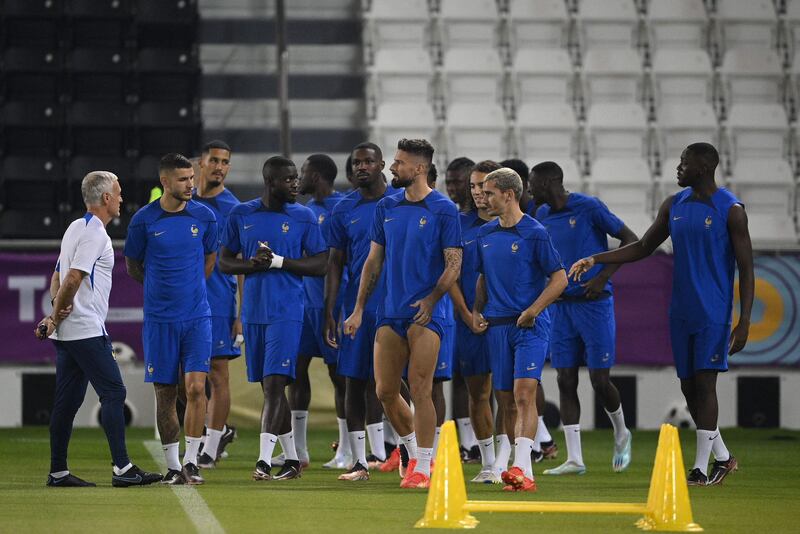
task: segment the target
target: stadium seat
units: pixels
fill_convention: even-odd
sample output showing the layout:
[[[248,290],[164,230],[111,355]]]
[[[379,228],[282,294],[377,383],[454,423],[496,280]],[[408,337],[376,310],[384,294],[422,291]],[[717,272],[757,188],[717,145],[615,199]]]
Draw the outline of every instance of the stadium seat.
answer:
[[[378,106],[375,120],[371,123],[372,135],[381,147],[395,147],[399,139],[404,137],[411,138],[425,138],[431,140],[435,139],[436,125],[435,115],[430,105],[420,102],[410,103],[385,103]]]
[[[59,50],[54,48],[49,49],[21,48],[16,47],[3,50],[0,62],[0,69],[4,73],[0,78],[0,100],[13,100],[58,101],[63,89],[61,73],[62,63],[62,56]]]
[[[645,157],[649,150],[648,128],[644,110],[639,104],[596,104],[589,109],[586,124],[592,158],[607,157]]]
[[[511,0],[509,7],[509,28],[511,45],[514,50],[566,48],[569,43],[569,17],[564,0]]]
[[[688,102],[712,102],[714,97],[713,84],[713,72],[710,58],[704,50],[660,49],[654,55],[652,65],[652,75],[655,101],[656,105],[673,104]]]
[[[120,180],[132,179],[134,175],[133,163],[131,159],[124,157],[120,158],[116,157],[90,156],[79,155],[71,158],[67,164],[67,179],[71,181],[81,181],[85,175],[92,171],[99,170],[104,170],[112,172],[117,175]]]
[[[147,23],[151,22],[158,23],[162,23],[167,22],[171,24],[179,23],[186,24],[194,24],[198,16],[197,4],[196,0],[136,0],[137,11],[136,16],[139,21]]]
[[[579,155],[578,142],[579,137],[578,123],[572,108],[567,104],[546,103],[540,104],[531,103],[524,105],[518,110],[516,124],[517,147],[519,152],[520,158],[526,161],[534,161],[557,160],[562,159],[573,160]]]
[[[74,18],[69,21],[71,46],[80,47],[97,47],[120,48],[132,43],[133,35],[133,24],[129,19],[113,18]]]
[[[60,106],[52,102],[23,102],[11,101],[4,103],[0,109],[0,141],[1,147],[7,154],[52,156],[56,154],[61,139],[63,119],[63,111]]]
[[[660,154],[669,157],[674,157],[682,152],[685,147],[692,143],[699,142],[708,142],[715,146],[720,146],[717,118],[711,105],[703,102],[688,102],[683,104],[676,103],[660,107],[657,111]]]
[[[651,204],[654,186],[647,162],[642,158],[602,158],[595,161],[592,165],[588,183],[590,193],[598,197],[638,235],[642,235],[652,221],[651,214]]]
[[[126,51],[121,48],[117,49],[111,48],[94,48],[76,47],[69,52],[67,56],[67,66],[71,71],[84,73],[89,72],[124,72],[130,67],[130,60]]]
[[[55,18],[60,17],[63,13],[65,2],[49,1],[11,0],[4,0],[2,7],[2,16],[10,19],[27,17],[34,18]]]
[[[63,232],[64,228],[63,222],[59,214],[55,211],[22,209],[9,209],[0,213],[0,235],[4,238],[59,238]]]
[[[371,97],[375,99],[375,103],[398,102],[433,102],[433,78],[434,72],[429,53],[422,49],[414,48],[403,50],[383,49],[376,52],[373,64],[369,70]]]
[[[505,95],[505,91],[502,62],[496,50],[490,49],[450,49],[445,52],[442,70],[443,74],[443,92],[446,103],[497,103],[502,105]]]
[[[48,49],[57,48],[65,38],[67,31],[57,18],[23,18],[17,19],[5,18],[0,20],[0,40],[5,46],[16,47],[26,47]],[[50,2],[55,5],[60,2]],[[33,4],[37,2],[29,2]]]
[[[800,3],[796,0],[790,0],[787,5],[785,15],[787,36],[789,52],[793,55],[793,60],[789,61],[792,72],[796,73],[800,72]]]
[[[632,103],[641,100],[643,85],[641,58],[636,50],[623,48],[611,49],[598,48],[587,50],[583,67],[584,85],[584,93],[589,102],[593,103],[610,102],[619,102]]]
[[[785,111],[780,104],[740,104],[734,106],[730,112],[727,125],[734,156],[734,165],[736,158],[762,157],[767,158],[784,158],[788,151],[788,123]]]
[[[798,241],[798,236],[793,218],[787,216],[761,212],[752,213],[748,211],[748,227],[751,240],[755,244],[765,248],[768,247],[783,246],[789,244],[796,244]]]
[[[593,0],[580,0],[578,7],[578,17],[582,50],[587,51],[605,48],[637,48],[640,38],[639,33],[637,9],[633,0],[607,0],[600,2]]]
[[[517,107],[523,106],[527,103],[539,103],[543,102],[564,103],[571,102],[574,97],[574,73],[568,52],[563,49],[524,49],[516,51],[512,66],[512,75]]]
[[[470,158],[476,161],[487,159],[502,159],[508,155],[509,138],[503,109],[498,104],[459,103],[451,105],[447,110],[446,127],[446,134],[448,155],[459,154],[468,154]]]
[[[38,48],[10,47],[2,50],[2,68],[4,72],[58,72],[62,67],[62,55],[58,48]]]
[[[440,40],[444,51],[456,48],[489,48],[496,47],[499,43],[499,17],[495,0],[440,0],[439,25]]]
[[[197,55],[189,49],[185,50],[175,49],[169,48],[165,49],[155,48],[144,48],[139,50],[136,57],[135,68],[140,72],[194,72],[199,69]]]
[[[60,160],[56,158],[38,157],[8,156],[2,159],[0,175],[3,179],[54,182],[61,180],[64,175],[62,164]]]
[[[649,23],[650,43],[655,52],[664,49],[703,49],[706,45],[706,36],[708,21],[705,8],[702,0],[650,0],[647,15]]]
[[[366,20],[365,45],[368,57],[381,49],[388,49],[427,48],[431,42],[430,15],[426,0],[407,0],[401,3],[394,0],[372,0],[370,8],[364,15]]]
[[[784,94],[784,77],[780,59],[774,51],[764,48],[739,48],[726,52],[721,68],[722,80],[725,85],[727,101],[733,106],[740,103],[774,103],[781,102]]]
[[[721,24],[722,34],[722,41],[726,50],[742,47],[758,47],[768,49],[776,45],[777,18],[772,0],[716,0],[716,15]]]
[[[67,14],[73,17],[110,19],[115,18],[128,18],[132,17],[132,9],[136,0],[69,0],[68,4],[66,7]]]
[[[131,108],[125,104],[109,102],[74,102],[68,109],[67,118],[73,153],[78,154],[114,156],[123,156],[131,141],[130,132],[132,121]]]

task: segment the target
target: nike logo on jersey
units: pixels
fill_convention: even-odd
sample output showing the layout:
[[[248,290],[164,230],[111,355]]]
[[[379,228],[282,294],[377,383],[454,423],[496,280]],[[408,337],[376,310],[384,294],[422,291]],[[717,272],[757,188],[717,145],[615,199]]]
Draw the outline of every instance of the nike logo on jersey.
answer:
[[[351,225],[354,224],[360,220],[360,218],[355,218],[357,219],[352,219],[350,222]]]
[[[155,231],[154,236],[157,237],[165,233],[165,231],[160,231],[162,232],[156,232]]]
[[[483,246],[482,244],[483,248],[489,247],[491,245],[489,244],[483,244]]]
[[[244,230],[247,230],[253,227],[254,225],[255,224],[251,224],[249,225],[245,224],[243,227]]]
[[[683,218],[683,216],[673,216],[673,221],[676,221]]]
[[[394,218],[385,218],[384,222],[386,223],[392,221],[396,219]]]
[[[473,240],[467,241],[463,244],[465,245],[468,245],[474,242],[475,242],[474,238]]]

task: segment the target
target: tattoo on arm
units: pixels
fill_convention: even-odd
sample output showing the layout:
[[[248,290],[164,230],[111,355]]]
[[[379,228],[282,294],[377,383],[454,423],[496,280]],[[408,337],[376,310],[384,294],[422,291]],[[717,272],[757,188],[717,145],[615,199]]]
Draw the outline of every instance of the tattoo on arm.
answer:
[[[456,271],[460,273],[461,266],[462,260],[462,248],[448,248],[444,250],[445,266],[446,270],[451,270]]]
[[[375,272],[370,272],[367,281],[366,290],[366,298],[369,299],[373,292],[377,284],[378,277]]]

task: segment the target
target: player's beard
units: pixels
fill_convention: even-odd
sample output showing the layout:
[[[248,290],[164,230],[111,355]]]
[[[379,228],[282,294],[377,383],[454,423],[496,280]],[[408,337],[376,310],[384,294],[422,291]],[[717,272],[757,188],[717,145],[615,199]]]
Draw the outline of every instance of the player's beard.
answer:
[[[408,178],[403,178],[396,175],[392,180],[391,185],[395,188],[404,188],[409,186],[414,183],[414,177]]]
[[[213,189],[218,187],[222,185],[222,180],[216,179],[212,177],[207,180],[206,184],[208,189]]]

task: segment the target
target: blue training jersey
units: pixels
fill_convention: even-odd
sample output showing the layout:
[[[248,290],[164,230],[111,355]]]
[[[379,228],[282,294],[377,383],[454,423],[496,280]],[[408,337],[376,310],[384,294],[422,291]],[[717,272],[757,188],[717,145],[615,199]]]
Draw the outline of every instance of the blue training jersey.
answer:
[[[347,283],[343,280],[340,288],[346,315],[352,313],[357,297],[363,266],[368,256],[371,244],[370,233],[372,228],[374,215],[379,201],[387,196],[395,194],[397,190],[388,185],[383,196],[373,199],[364,199],[361,192],[357,189],[347,194],[334,208],[330,218],[329,237],[329,247],[344,251],[346,256],[345,271],[349,276]],[[376,310],[385,297],[384,276],[383,271],[379,280],[366,305],[366,309],[372,311]]]
[[[321,203],[312,198],[306,205],[314,214],[320,227],[325,244],[329,244],[330,234],[330,215],[335,206],[345,196],[338,192],[333,192],[330,196],[326,197]],[[324,276],[318,277],[303,277],[305,292],[305,306],[308,308],[316,308],[320,309],[324,307]]]
[[[462,233],[463,251],[461,274],[459,279],[460,287],[467,306],[470,310],[474,307],[476,285],[479,274],[478,267],[479,262],[477,238],[480,227],[488,222],[480,218],[476,210],[460,214],[460,220]]]
[[[483,225],[478,232],[479,262],[479,270],[484,275],[488,298],[483,314],[487,318],[509,318],[518,316],[536,300],[544,289],[547,278],[553,273],[564,268],[559,255],[555,249],[547,232],[541,224],[526,214],[514,227],[504,228],[500,226],[499,219]]]
[[[201,204],[191,200],[187,202],[185,208],[179,212],[166,212],[161,207],[158,199],[137,210],[129,224],[124,250],[124,256],[144,263],[144,319],[158,322],[175,322],[210,316],[204,267],[206,255],[216,252],[218,245],[218,226],[213,212]]]
[[[384,270],[386,289],[383,312],[385,317],[396,319],[409,319],[419,311],[410,305],[430,294],[444,270],[445,264],[443,251],[448,248],[461,248],[459,215],[456,205],[440,192],[433,190],[422,201],[412,202],[405,198],[405,192],[396,193],[379,201],[375,212],[370,239],[385,248]],[[441,298],[433,310],[433,317],[444,320],[446,316],[445,301]]]
[[[597,198],[578,193],[570,193],[566,205],[563,209],[554,212],[548,204],[543,204],[537,211],[536,218],[547,230],[554,245],[566,267],[571,266],[580,259],[609,250],[607,235],[616,236],[625,224],[609,210],[606,205]],[[586,289],[580,286],[593,278],[603,269],[604,264],[597,264],[578,282],[570,279],[567,289],[563,292],[565,296],[581,297]],[[610,279],[606,284],[604,290],[612,294],[612,285]]]
[[[236,299],[237,283],[235,275],[224,275],[219,269],[219,254],[212,274],[206,281],[209,304],[212,316],[223,317],[236,317]],[[219,230],[219,244],[227,222],[228,216],[233,207],[239,203],[238,199],[227,189],[223,189],[217,196],[204,198],[197,196],[195,191],[194,200],[204,205],[215,214]]]
[[[230,251],[235,254],[241,253],[243,258],[249,259],[255,256],[262,242],[277,254],[289,259],[301,259],[304,255],[312,256],[325,252],[327,248],[314,213],[307,207],[292,203],[285,204],[280,211],[268,209],[259,198],[235,206],[229,216],[222,243]],[[285,321],[302,321],[304,312],[304,293],[303,277],[282,269],[270,269],[266,271],[245,275],[242,308],[242,322],[250,324],[269,324]]]
[[[669,228],[673,246],[674,259],[672,300],[670,310],[670,316],[688,321],[697,326],[712,324],[729,324],[732,319],[733,288],[735,272],[735,258],[727,224],[729,211],[732,206],[741,203],[728,189],[720,188],[707,200],[692,198],[692,188],[686,188],[674,196],[669,215]]]

